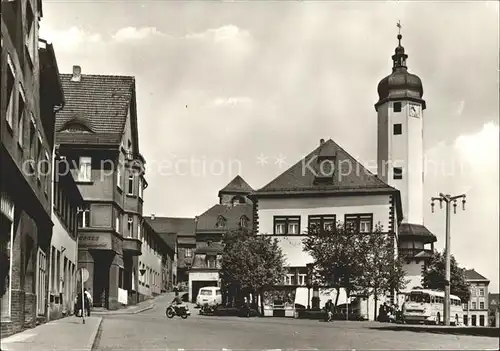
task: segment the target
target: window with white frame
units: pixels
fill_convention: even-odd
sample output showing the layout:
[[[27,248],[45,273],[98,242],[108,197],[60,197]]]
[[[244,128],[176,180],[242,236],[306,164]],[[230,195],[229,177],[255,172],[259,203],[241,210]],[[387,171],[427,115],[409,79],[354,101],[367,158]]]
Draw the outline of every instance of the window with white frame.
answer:
[[[371,232],[372,226],[372,219],[370,218],[361,218],[359,223],[360,229],[359,228],[360,233],[367,233]]]
[[[336,215],[312,215],[314,216],[309,216],[308,231],[309,234],[326,234],[331,233],[335,231]]]
[[[91,181],[91,169],[92,171],[91,164],[92,160],[91,157],[81,157],[80,156],[79,163],[78,181],[89,182]]]
[[[478,289],[479,293],[479,296],[485,296],[485,290],[484,288],[480,288]]]
[[[133,195],[134,193],[134,173],[130,173],[128,179],[128,188],[127,192],[129,195]]]
[[[480,301],[479,303],[479,307],[480,309],[484,309],[485,307],[485,302],[484,301]]]
[[[17,140],[19,145],[22,147],[24,143],[23,144],[24,138],[24,126],[25,106],[26,108],[25,99],[25,95],[24,90],[21,83],[19,83],[19,89],[18,108],[18,112],[17,131],[18,135]]]
[[[132,238],[133,236],[133,218],[130,214],[128,217],[127,226],[127,234],[129,238]]]
[[[121,170],[120,165],[118,164],[116,173],[117,181],[117,187],[121,189],[122,188],[122,184],[120,183],[122,183]]]
[[[144,185],[143,180],[140,176],[139,179],[139,186],[138,184],[139,190],[139,196],[142,200],[143,197],[143,195]]]
[[[142,235],[141,230],[142,224],[140,221],[137,228],[137,238],[142,241]]]
[[[373,221],[373,214],[346,214],[344,220],[346,228],[356,232],[363,233],[369,233],[372,231]]]
[[[8,125],[12,130],[13,126],[14,115],[15,93],[15,71],[9,54],[7,54],[7,61],[8,65],[7,74],[7,87],[6,91],[7,101],[6,120]]]
[[[300,233],[300,216],[274,216],[274,234],[281,235],[295,235]]]
[[[299,273],[298,276],[298,285],[304,286],[305,284],[306,286],[306,278],[307,274],[305,274]]]
[[[47,258],[45,252],[39,248],[38,253],[38,259],[37,261],[38,265],[37,276],[36,278],[37,282],[37,315],[45,315],[45,310],[46,288],[47,266]]]
[[[86,205],[78,210],[78,227],[81,228],[86,228],[90,227],[90,209],[88,205]]]
[[[120,233],[121,221],[121,216],[120,212],[117,211],[116,213],[115,224],[115,231],[119,233]]]
[[[284,280],[284,285],[295,285],[295,274],[286,274]]]
[[[475,310],[476,308],[477,310],[477,305],[476,301],[472,301],[471,305],[471,309]]]
[[[185,258],[191,258],[192,256],[192,248],[185,248]]]

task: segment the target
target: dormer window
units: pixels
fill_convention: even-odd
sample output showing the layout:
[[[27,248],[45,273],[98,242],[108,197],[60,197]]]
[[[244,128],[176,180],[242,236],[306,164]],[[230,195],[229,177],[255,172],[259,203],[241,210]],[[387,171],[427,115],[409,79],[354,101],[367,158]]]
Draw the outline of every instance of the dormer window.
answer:
[[[248,226],[248,218],[246,216],[242,216],[240,219],[240,224],[239,224],[241,228],[247,228]]]
[[[238,204],[243,204],[245,203],[245,199],[241,196],[234,196],[231,201],[233,206],[240,205]]]
[[[219,216],[217,220],[216,227],[219,228],[223,228],[225,225],[226,220],[223,216]]]
[[[317,157],[316,168],[315,166],[316,175],[314,181],[315,184],[333,184],[334,175],[335,171],[336,159],[336,150],[332,147],[333,145],[322,140],[321,139],[319,153]]]

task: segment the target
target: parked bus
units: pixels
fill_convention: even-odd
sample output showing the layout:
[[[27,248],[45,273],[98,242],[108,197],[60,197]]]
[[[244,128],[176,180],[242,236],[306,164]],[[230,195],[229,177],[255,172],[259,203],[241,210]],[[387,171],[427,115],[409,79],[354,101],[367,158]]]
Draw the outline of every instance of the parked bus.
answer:
[[[406,323],[427,323],[440,324],[444,322],[444,299],[445,295],[443,291],[426,289],[415,289],[406,294],[406,298],[403,307],[403,316]],[[454,295],[450,295],[451,304],[450,305],[450,324],[455,325],[461,325],[463,322],[463,311],[461,299]]]

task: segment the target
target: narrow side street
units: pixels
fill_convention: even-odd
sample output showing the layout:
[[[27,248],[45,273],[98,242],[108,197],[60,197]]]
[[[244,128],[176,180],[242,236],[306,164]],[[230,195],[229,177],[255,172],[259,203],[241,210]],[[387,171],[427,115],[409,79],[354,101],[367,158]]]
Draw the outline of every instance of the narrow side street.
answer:
[[[95,344],[95,350],[166,350],[178,349],[193,350],[208,349],[212,350],[233,349],[316,349],[320,350],[333,349],[440,349],[498,349],[498,339],[471,336],[436,334],[407,331],[380,331],[381,324],[372,322],[334,322],[329,324],[317,321],[279,318],[254,318],[246,319],[235,317],[208,317],[198,315],[198,310],[192,308],[192,316],[183,321],[179,316],[169,320],[165,315],[165,307],[171,300],[171,295],[158,298],[155,302],[155,307],[142,313],[133,315],[112,315],[103,317],[102,329]]]

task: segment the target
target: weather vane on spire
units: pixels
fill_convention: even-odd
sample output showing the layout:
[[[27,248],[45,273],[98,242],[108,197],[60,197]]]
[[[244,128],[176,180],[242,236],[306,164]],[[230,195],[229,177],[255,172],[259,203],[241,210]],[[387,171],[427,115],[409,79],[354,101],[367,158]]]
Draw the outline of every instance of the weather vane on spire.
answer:
[[[402,26],[400,22],[400,21],[399,19],[397,24],[398,30],[398,34],[400,35],[401,34],[401,30]]]

